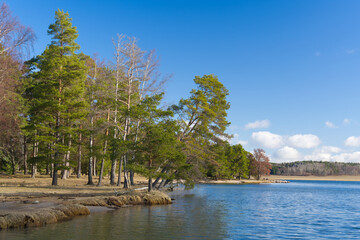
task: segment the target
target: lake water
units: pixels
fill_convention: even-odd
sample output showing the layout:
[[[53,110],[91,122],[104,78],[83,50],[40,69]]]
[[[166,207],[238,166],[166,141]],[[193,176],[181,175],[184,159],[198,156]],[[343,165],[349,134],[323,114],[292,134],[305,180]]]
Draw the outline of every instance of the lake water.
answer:
[[[135,239],[360,239],[360,182],[304,181],[293,181],[288,184],[234,185],[199,185],[189,191],[176,191],[171,195],[175,199],[174,204],[165,206],[153,206],[149,207],[137,206],[111,211],[94,213],[90,216],[78,217],[70,221],[38,228],[32,228],[20,230],[9,230],[0,232],[0,239],[14,240],[19,239],[59,239],[63,240],[72,239],[126,239],[130,240]]]

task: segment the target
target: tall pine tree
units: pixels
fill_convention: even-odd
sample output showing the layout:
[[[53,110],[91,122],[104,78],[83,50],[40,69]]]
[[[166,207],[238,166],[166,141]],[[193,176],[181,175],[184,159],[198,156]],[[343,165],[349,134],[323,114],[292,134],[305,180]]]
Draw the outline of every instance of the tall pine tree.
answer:
[[[79,56],[75,52],[81,48],[75,41],[78,36],[76,28],[72,26],[71,20],[68,13],[58,9],[55,13],[55,23],[50,25],[47,33],[52,36],[52,40],[43,53],[30,61],[31,71],[29,75],[27,94],[29,101],[29,124],[37,133],[37,141],[40,141],[40,145],[52,145],[48,148],[42,147],[45,149],[51,149],[52,153],[46,155],[51,157],[51,163],[53,163],[52,185],[57,185],[58,171],[61,167],[62,159],[68,159],[68,157],[61,158],[66,154],[70,154],[71,140],[75,131],[78,126],[79,119],[83,118],[86,114],[86,102],[84,99],[85,82],[87,69],[84,62],[80,60]],[[47,137],[47,141],[40,137],[40,134]],[[37,130],[41,127],[42,132]]]

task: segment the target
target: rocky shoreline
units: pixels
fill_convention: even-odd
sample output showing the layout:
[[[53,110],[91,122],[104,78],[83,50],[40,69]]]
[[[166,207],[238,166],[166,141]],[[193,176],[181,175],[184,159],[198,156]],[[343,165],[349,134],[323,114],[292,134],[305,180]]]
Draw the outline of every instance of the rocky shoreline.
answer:
[[[102,207],[114,209],[126,206],[141,205],[154,205],[171,204],[172,202],[171,198],[166,194],[160,191],[146,192],[135,192],[123,193],[119,196],[107,196],[85,197],[57,199],[39,199],[12,201],[0,203],[0,229],[19,228],[35,227],[42,226],[72,219],[73,217],[83,215],[90,215],[90,207]]]

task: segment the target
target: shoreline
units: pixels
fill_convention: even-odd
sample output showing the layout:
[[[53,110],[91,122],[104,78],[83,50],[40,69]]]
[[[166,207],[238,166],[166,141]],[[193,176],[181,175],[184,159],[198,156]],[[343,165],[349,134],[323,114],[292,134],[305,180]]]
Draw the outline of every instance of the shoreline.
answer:
[[[287,176],[275,175],[271,175],[267,177],[268,179],[275,180],[282,179],[291,181],[292,180],[299,180],[318,181],[360,181],[360,175],[358,176],[347,175],[335,176]]]
[[[73,176],[67,179],[58,179],[58,186],[51,186],[51,178],[47,175],[37,175],[36,178],[32,178],[28,175],[10,175],[0,174],[0,229],[36,227],[69,220],[76,216],[87,215],[97,212],[110,210],[137,205],[143,205],[172,204],[171,198],[166,193],[158,191],[153,191],[149,193],[144,189],[147,183],[144,177],[135,175],[135,185],[129,190],[125,190],[122,186],[110,185],[108,179],[103,179],[103,185],[99,187],[95,185],[98,182],[94,181],[94,185],[87,185],[87,178],[84,176],[80,178]]]
[[[237,185],[256,184],[260,184],[279,183],[288,183],[290,182],[285,179],[277,179],[269,180],[264,179],[260,180],[255,180],[251,179],[251,180],[246,179],[242,180],[229,180],[223,179],[221,180],[215,180],[199,181],[198,184],[230,184]]]
[[[244,179],[238,180],[228,179],[210,180],[206,180],[200,181],[197,183],[202,184],[259,184],[280,183],[284,183],[291,182],[292,180],[315,181],[345,181],[343,182],[351,181],[360,182],[360,176],[340,175],[342,176],[287,176],[275,175],[271,175],[269,176],[263,176],[260,180],[250,179]]]
[[[172,200],[166,193],[159,191],[146,192],[142,191],[131,191],[133,192],[123,193],[119,196],[102,196],[66,198],[61,199],[53,197],[44,198],[38,197],[29,198],[32,200],[26,200],[22,199],[15,201],[3,201],[0,205],[0,230],[5,229],[23,228],[32,227],[37,227],[60,222],[70,220],[76,216],[89,215],[96,212],[109,211],[125,207],[140,205],[161,205],[172,204]]]
[[[137,178],[136,186],[129,191],[125,191],[123,188],[105,184],[101,187],[90,186],[85,184],[86,178],[77,179],[73,178],[60,181],[61,186],[48,186],[49,178],[41,177],[35,179],[7,176],[0,179],[0,229],[34,227],[47,225],[72,219],[76,216],[87,215],[98,212],[107,211],[111,211],[119,208],[137,205],[160,205],[171,204],[172,200],[166,193],[158,191],[153,191],[149,193],[144,190],[145,182],[141,177]],[[272,175],[268,176],[263,176],[261,180],[248,179],[234,180],[212,180],[200,181],[199,184],[255,184],[286,183],[293,180],[324,181],[360,181],[360,176],[328,176],[324,177],[316,176],[287,176]]]

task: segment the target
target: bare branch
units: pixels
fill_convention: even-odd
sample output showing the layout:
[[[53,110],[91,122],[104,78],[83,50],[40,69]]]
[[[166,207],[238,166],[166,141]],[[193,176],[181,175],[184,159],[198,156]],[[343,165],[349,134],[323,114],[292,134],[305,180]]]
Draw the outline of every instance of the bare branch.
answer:
[[[9,8],[4,2],[0,8],[0,55],[4,54],[5,52],[12,55],[19,57],[23,54],[24,50],[30,50],[35,39],[35,35],[32,29],[28,27],[21,25],[17,18],[12,16]]]

